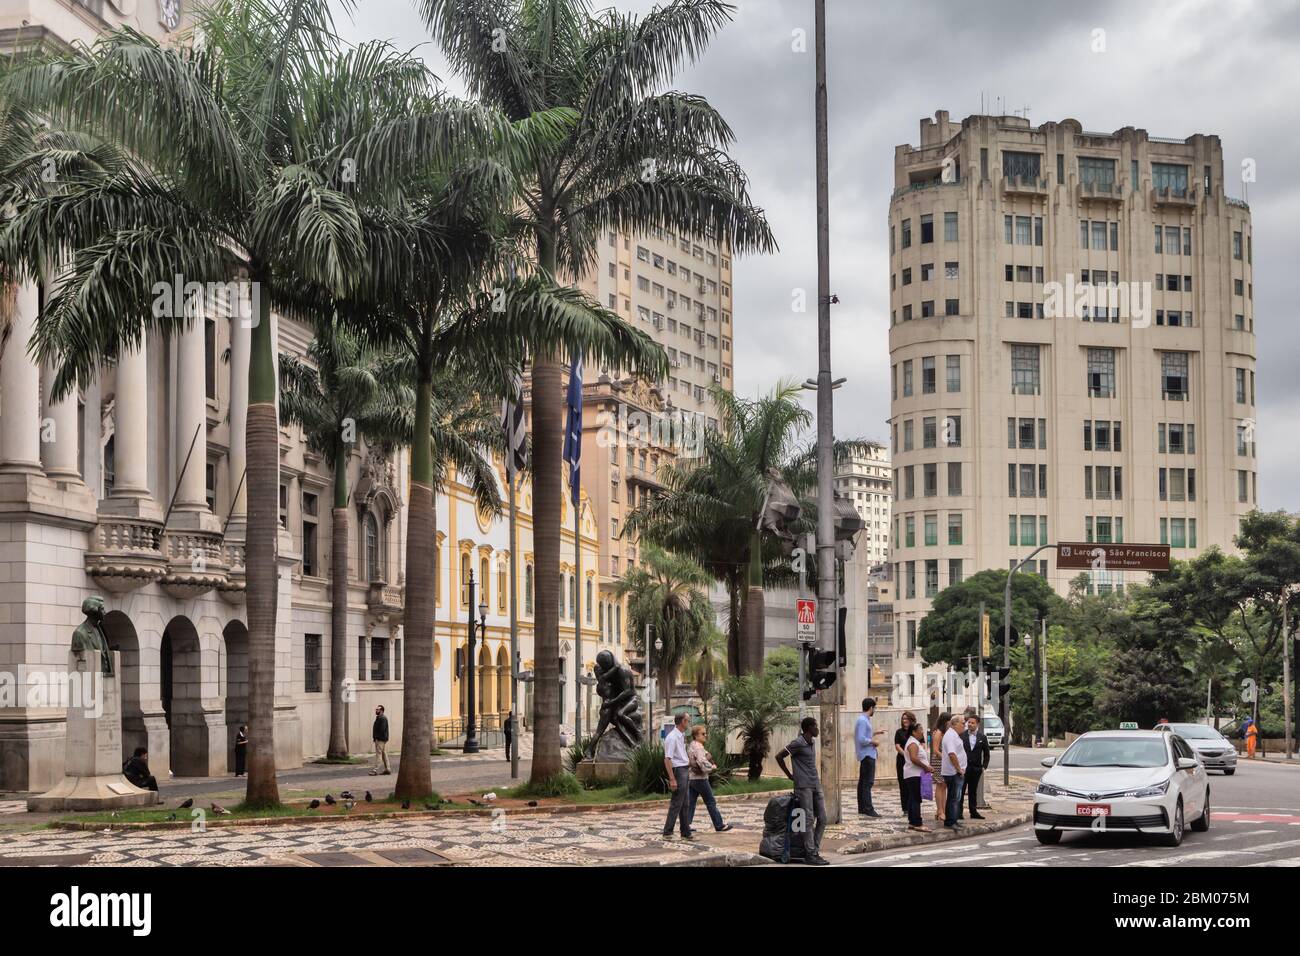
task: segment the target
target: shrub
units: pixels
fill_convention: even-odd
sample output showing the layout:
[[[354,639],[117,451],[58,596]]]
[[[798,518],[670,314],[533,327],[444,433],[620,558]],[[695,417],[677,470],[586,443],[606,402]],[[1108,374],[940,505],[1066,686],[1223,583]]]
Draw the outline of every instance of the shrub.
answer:
[[[669,789],[664,760],[664,749],[658,741],[641,743],[631,752],[624,771],[623,782],[630,794],[650,794],[667,793]]]
[[[530,781],[508,791],[508,796],[520,798],[549,798],[578,796],[582,791],[582,785],[573,773],[561,771],[535,784]]]
[[[565,758],[569,771],[576,772],[577,764],[586,758],[586,754],[590,748],[593,737],[588,736],[583,738],[579,741],[569,746],[565,752]]]
[[[762,774],[763,761],[770,749],[770,737],[778,722],[785,714],[787,708],[795,703],[797,691],[772,674],[765,672],[761,675],[730,676],[723,682],[718,693],[718,709],[726,715],[728,728],[738,728],[741,737],[743,752],[748,764],[748,779],[757,780]]]

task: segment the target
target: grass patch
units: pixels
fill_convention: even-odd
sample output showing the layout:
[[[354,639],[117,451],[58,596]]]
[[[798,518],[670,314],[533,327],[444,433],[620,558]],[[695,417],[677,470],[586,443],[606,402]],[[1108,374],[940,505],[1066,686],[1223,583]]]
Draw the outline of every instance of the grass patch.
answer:
[[[520,799],[575,798],[584,793],[583,787],[574,774],[563,770],[537,783],[530,781],[504,791],[506,796]]]
[[[435,792],[430,798],[412,802],[408,811],[402,808],[402,802],[391,797],[377,798],[371,802],[357,801],[351,810],[346,809],[342,800],[333,805],[322,802],[318,808],[312,810],[307,802],[297,801],[269,808],[255,808],[242,803],[226,807],[231,813],[219,815],[207,808],[180,809],[171,807],[128,809],[112,812],[74,814],[62,818],[66,822],[105,824],[176,822],[189,823],[196,819],[192,815],[194,809],[204,809],[207,821],[244,819],[346,817],[361,814],[397,814],[427,810],[480,809],[467,803],[446,801]]]
[[[357,756],[349,756],[341,758],[322,757],[311,761],[312,764],[321,765],[364,765],[372,761],[368,758]]]
[[[500,797],[516,799],[553,799],[555,804],[597,805],[665,801],[671,796],[667,793],[646,793],[633,790],[624,784],[613,784],[597,788],[583,789],[557,797],[541,796],[527,790],[528,783],[498,793]],[[787,778],[770,777],[751,782],[743,778],[717,787],[714,792],[718,797],[763,792],[777,792],[791,789],[792,784]],[[479,789],[478,793],[488,792]]]

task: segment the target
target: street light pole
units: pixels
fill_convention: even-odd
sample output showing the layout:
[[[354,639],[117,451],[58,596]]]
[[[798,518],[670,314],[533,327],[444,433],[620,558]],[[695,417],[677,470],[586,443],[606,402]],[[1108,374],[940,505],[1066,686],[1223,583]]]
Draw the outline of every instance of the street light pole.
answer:
[[[1292,756],[1293,737],[1292,730],[1292,700],[1291,646],[1292,642],[1289,637],[1289,600],[1292,590],[1291,585],[1283,588],[1282,613],[1282,634],[1284,698],[1285,759],[1290,760]]]
[[[1011,588],[1015,573],[1045,549],[1057,549],[1057,544],[1046,544],[1038,547],[1009,571],[1006,582],[1004,597],[1004,619],[1003,668],[1010,668],[1011,612]],[[1009,694],[1002,694],[999,687],[1000,709],[1000,718],[1003,725],[1003,785],[1009,787],[1009,750],[1010,732],[1009,709]]]
[[[467,583],[468,593],[468,608],[466,657],[467,701],[466,732],[463,747],[463,753],[479,753],[475,713],[476,709],[475,667],[476,663],[475,648],[476,631],[478,626],[474,617],[476,606],[476,584],[471,567]]]

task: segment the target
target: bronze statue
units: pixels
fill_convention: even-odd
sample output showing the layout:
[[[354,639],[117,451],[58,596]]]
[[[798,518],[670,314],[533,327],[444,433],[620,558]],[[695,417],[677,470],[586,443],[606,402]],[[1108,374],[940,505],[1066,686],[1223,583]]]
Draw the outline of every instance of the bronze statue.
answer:
[[[631,670],[618,663],[613,654],[606,649],[597,654],[595,665],[596,690],[601,702],[598,726],[592,739],[588,757],[594,758],[602,738],[611,725],[628,750],[641,742],[639,703]]]
[[[102,626],[106,611],[103,599],[97,596],[90,596],[83,601],[81,608],[87,619],[75,629],[73,636],[72,648],[79,656],[88,650],[99,654],[101,661],[101,671],[104,676],[113,676],[113,659]]]

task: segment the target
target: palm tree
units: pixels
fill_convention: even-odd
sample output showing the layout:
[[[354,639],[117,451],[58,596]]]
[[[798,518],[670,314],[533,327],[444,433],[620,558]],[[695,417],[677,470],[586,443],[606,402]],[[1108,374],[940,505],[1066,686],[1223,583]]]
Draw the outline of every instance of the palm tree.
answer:
[[[154,285],[180,274],[188,282],[223,282],[237,275],[257,290],[258,315],[252,317],[247,429],[247,608],[250,654],[249,700],[251,741],[246,801],[253,806],[278,804],[274,759],[274,652],[277,604],[278,424],[276,357],[272,343],[272,312],[303,316],[302,284],[342,295],[367,265],[357,203],[371,193],[394,189],[429,164],[469,149],[499,143],[510,130],[478,108],[427,96],[413,112],[406,91],[427,86],[428,73],[418,61],[379,42],[344,51],[334,34],[329,0],[216,0],[197,9],[200,43],[164,47],[127,27],[105,34],[90,50],[22,65],[8,78],[8,92],[65,130],[99,136],[121,152],[33,151],[27,172],[51,159],[60,172],[55,183],[19,210],[5,230],[0,259],[32,275],[46,262],[57,264],[64,279],[38,319],[35,340],[38,358],[58,363],[57,394],[94,378],[98,365],[157,329],[179,328],[188,318],[153,315]]]
[[[773,674],[747,674],[741,677],[729,676],[723,683],[718,694],[718,706],[726,716],[727,725],[724,730],[739,730],[743,752],[748,762],[748,779],[757,780],[762,774],[763,762],[769,752],[771,734],[796,699],[796,690]]]
[[[731,8],[719,0],[677,0],[639,19],[612,9],[592,14],[588,0],[416,0],[417,8],[469,91],[516,121],[555,108],[574,111],[576,121],[563,136],[535,154],[527,170],[520,205],[535,246],[535,274],[548,281],[562,274],[580,280],[594,264],[597,239],[608,230],[643,231],[657,227],[715,238],[738,254],[770,251],[775,245],[762,213],[750,203],[744,174],[725,152],[734,135],[721,117],[701,96],[662,91],[680,66],[698,58],[713,33],[729,19]],[[561,453],[564,417],[564,353],[533,341],[532,399],[534,546],[538,566],[555,570],[560,562],[562,492]],[[536,679],[535,734],[537,741],[558,740],[560,718],[559,659],[559,574],[547,572],[538,577],[535,634]],[[561,750],[546,743],[535,748],[530,779],[537,783],[562,770]]]
[[[666,713],[670,714],[672,709],[672,692],[682,663],[695,655],[709,629],[713,628],[714,611],[706,593],[713,577],[691,559],[668,553],[652,544],[645,544],[641,551],[641,562],[627,570],[614,586],[615,596],[628,598],[627,612],[634,647],[640,643],[643,654],[649,653],[644,643],[648,625],[656,644],[653,660]]]
[[[704,433],[700,457],[675,461],[661,469],[660,479],[666,489],[637,508],[625,521],[625,531],[678,553],[690,555],[726,587],[729,597],[727,668],[734,675],[761,670],[763,647],[741,627],[742,617],[749,619],[754,609],[747,606],[751,587],[762,587],[765,572],[774,572],[783,560],[783,540],[775,531],[758,527],[773,475],[789,486],[802,488],[806,479],[793,455],[800,433],[811,424],[811,414],[797,401],[798,385],[779,382],[773,391],[754,400],[743,399],[715,386],[712,393],[720,414],[720,429]]]
[[[380,345],[398,350],[408,365],[407,379],[414,383],[406,568],[403,727],[396,795],[412,800],[432,794],[429,756],[432,738],[435,510],[432,502],[441,467],[469,442],[455,428],[444,428],[439,442],[430,440],[434,424],[445,411],[433,401],[454,391],[477,398],[485,408],[497,409],[500,396],[515,398],[516,376],[530,349],[549,352],[576,350],[611,366],[633,365],[654,376],[667,369],[664,351],[647,337],[573,288],[557,288],[544,276],[513,277],[519,263],[510,206],[515,195],[510,159],[467,157],[429,174],[409,193],[364,208],[362,238],[367,267],[355,291],[337,302],[343,319]],[[545,139],[565,116],[556,112],[519,121],[524,135]]]
[[[400,410],[410,404],[410,392],[394,374],[394,357],[368,347],[345,327],[321,323],[307,353],[306,362],[287,355],[280,358],[280,411],[284,422],[300,426],[308,446],[331,463],[334,489],[331,548],[331,656],[329,757],[341,759],[348,756],[343,679],[347,669],[348,558],[349,554],[349,461],[361,442],[389,446],[403,436]]]
[[[703,717],[708,721],[710,699],[713,693],[713,686],[718,677],[726,673],[727,653],[727,635],[711,623],[701,631],[699,640],[694,650],[683,659],[680,669],[680,678],[693,684],[703,706]]]

